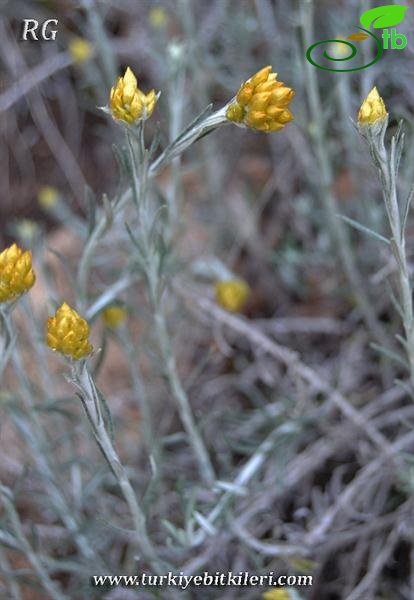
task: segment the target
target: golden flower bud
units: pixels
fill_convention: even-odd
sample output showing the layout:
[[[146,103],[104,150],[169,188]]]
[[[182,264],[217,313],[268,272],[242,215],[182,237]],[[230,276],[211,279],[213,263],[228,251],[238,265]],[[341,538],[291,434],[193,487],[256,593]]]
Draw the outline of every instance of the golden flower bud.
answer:
[[[56,313],[54,317],[49,317],[47,323],[47,344],[52,350],[57,351],[75,360],[78,360],[85,357],[91,353],[93,348],[89,341],[89,327],[87,321],[84,319],[73,309],[67,303],[63,303]]]
[[[292,114],[287,108],[296,93],[277,79],[277,74],[271,72],[273,67],[267,66],[259,71],[241,86],[234,100],[229,103],[226,112],[227,119],[239,125],[244,125],[257,130],[267,132],[278,131],[294,118]]]
[[[14,300],[27,291],[34,285],[36,279],[32,266],[32,255],[30,251],[24,251],[14,243],[0,253],[0,303],[8,302]]]
[[[153,111],[159,95],[153,89],[146,95],[139,89],[137,80],[132,70],[128,66],[123,77],[119,77],[116,86],[112,87],[110,94],[109,103],[111,113],[114,119],[121,120],[129,124],[133,124],[140,120],[144,120],[150,117]]]
[[[387,119],[388,115],[384,102],[381,96],[380,96],[376,87],[374,87],[363,102],[358,113],[358,126],[371,126],[377,123],[382,123]]]
[[[109,306],[102,311],[102,318],[105,325],[110,328],[115,328],[125,321],[127,314],[126,310],[121,306],[113,304]]]
[[[237,312],[242,308],[246,301],[250,292],[250,289],[247,283],[241,279],[234,279],[230,280],[222,280],[215,283],[215,294],[217,303],[223,308],[231,312]]]

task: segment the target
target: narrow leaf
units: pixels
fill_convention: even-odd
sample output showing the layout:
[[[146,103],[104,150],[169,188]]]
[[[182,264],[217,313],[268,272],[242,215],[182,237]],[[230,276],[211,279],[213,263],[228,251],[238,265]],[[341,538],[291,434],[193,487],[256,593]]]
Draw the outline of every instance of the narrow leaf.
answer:
[[[399,302],[396,297],[392,288],[388,281],[387,280],[386,284],[389,295],[392,303],[394,307],[400,316],[403,321],[404,319],[404,315],[403,310]]]
[[[407,369],[409,368],[408,364],[407,363],[402,356],[401,356],[397,353],[386,348],[375,343],[371,343],[370,346],[375,350],[383,355],[392,361],[399,363]]]
[[[190,123],[179,135],[172,143],[171,146],[174,145],[186,135],[194,128],[207,118],[211,114],[213,105],[209,104],[201,113],[194,118]]]
[[[352,227],[364,233],[377,240],[387,244],[387,245],[391,244],[389,240],[377,232],[376,232],[356,221],[346,216],[338,214],[337,216],[344,220],[346,222]]]
[[[406,228],[408,217],[409,212],[411,204],[414,194],[414,182],[413,184],[408,195],[408,197],[405,206],[403,216],[401,230],[401,241],[403,240]]]
[[[114,156],[118,165],[121,177],[128,175],[129,171],[128,164],[128,160],[125,150],[113,144],[112,149]]]
[[[113,210],[107,194],[104,193],[102,196],[102,201],[105,214],[106,218],[106,227],[109,229],[113,222]]]
[[[396,243],[394,238],[391,238],[390,243],[393,253],[394,256],[398,264],[399,269],[404,272],[404,267],[402,264],[398,245]]]
[[[160,127],[157,123],[149,151],[148,156],[148,157],[151,162],[159,146],[160,142]]]
[[[96,199],[94,194],[90,187],[86,186],[85,192],[85,196],[87,213],[88,230],[88,236],[93,231],[96,223]]]

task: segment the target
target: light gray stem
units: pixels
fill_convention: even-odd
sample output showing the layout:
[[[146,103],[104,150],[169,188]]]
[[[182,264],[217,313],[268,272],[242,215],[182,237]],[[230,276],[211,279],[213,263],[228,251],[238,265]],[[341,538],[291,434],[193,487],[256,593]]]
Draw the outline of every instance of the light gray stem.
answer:
[[[197,460],[201,476],[206,483],[210,485],[215,481],[215,473],[208,453],[194,420],[187,394],[184,389],[179,376],[175,359],[170,340],[164,315],[160,307],[155,307],[155,325],[168,381],[172,392],[177,404],[180,417]]]
[[[332,168],[328,153],[328,146],[326,141],[322,113],[323,109],[319,91],[316,70],[309,62],[305,60],[304,67],[311,119],[310,132],[315,148],[322,192],[321,199],[326,212],[330,233],[337,250],[346,276],[350,284],[360,310],[366,324],[375,340],[382,346],[390,347],[390,341],[375,315],[372,303],[365,291],[363,282],[356,266],[355,259],[349,241],[347,233],[342,222],[338,217],[338,207],[336,198],[332,192],[333,178]],[[305,46],[310,46],[312,42],[313,28],[313,0],[306,0],[302,7],[302,30]]]
[[[139,190],[136,198],[140,228],[140,239],[145,259],[145,267],[149,298],[153,312],[155,324],[155,329],[167,379],[174,398],[177,404],[179,415],[198,463],[201,476],[206,483],[210,485],[215,481],[215,473],[209,455],[196,425],[191,409],[189,400],[181,381],[178,371],[160,295],[160,277],[158,255],[152,244],[149,231],[150,223],[150,208],[148,204],[148,198],[147,187],[150,170],[144,143],[143,128],[140,128],[138,152],[134,155],[134,147],[129,145],[131,163],[139,162]]]
[[[148,535],[145,516],[130,482],[125,469],[120,460],[108,433],[101,409],[100,399],[94,382],[89,373],[85,364],[76,364],[74,371],[76,383],[83,393],[83,405],[86,412],[99,448],[107,461],[118,483],[131,514],[136,534],[137,544],[141,551],[144,559],[148,560],[156,573],[163,574],[164,569]]]
[[[382,138],[379,140],[370,136],[368,140],[373,157],[379,171],[386,211],[392,235],[392,247],[396,258],[403,326],[405,334],[405,351],[408,358],[411,384],[414,388],[414,315],[412,291],[407,258],[404,232],[402,227],[397,187],[397,171],[395,158],[396,146],[395,137],[391,142],[391,152],[389,157]]]

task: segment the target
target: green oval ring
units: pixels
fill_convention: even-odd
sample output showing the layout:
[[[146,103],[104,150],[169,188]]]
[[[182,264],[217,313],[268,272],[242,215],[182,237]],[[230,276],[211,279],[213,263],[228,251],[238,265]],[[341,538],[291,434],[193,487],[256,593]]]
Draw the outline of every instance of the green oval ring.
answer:
[[[375,39],[377,43],[378,49],[376,56],[371,62],[363,66],[351,69],[334,69],[318,65],[311,57],[311,53],[316,46],[327,43],[345,43],[353,48],[352,54],[348,57],[341,59],[330,58],[324,51],[324,56],[329,60],[343,61],[352,59],[356,55],[357,51],[354,45],[344,40],[325,40],[317,42],[309,47],[306,53],[306,57],[310,64],[318,68],[332,72],[350,72],[364,69],[376,63],[381,58],[384,51],[381,40],[370,31],[360,27],[356,26],[354,27],[365,32]]]

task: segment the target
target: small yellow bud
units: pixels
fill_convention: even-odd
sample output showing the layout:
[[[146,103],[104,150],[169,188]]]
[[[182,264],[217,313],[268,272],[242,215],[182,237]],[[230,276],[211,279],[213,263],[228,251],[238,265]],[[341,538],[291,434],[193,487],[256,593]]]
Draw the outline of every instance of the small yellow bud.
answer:
[[[54,207],[58,203],[59,199],[59,193],[57,189],[49,185],[45,185],[40,188],[37,195],[38,202],[41,207],[46,210]]]
[[[13,301],[26,292],[34,285],[36,279],[32,266],[32,255],[30,251],[24,251],[14,243],[0,253],[0,303]]]
[[[153,7],[149,12],[148,18],[150,26],[156,29],[163,29],[167,24],[168,20],[168,16],[166,11],[161,7]]]
[[[123,77],[119,77],[116,86],[112,87],[110,94],[109,103],[110,108],[113,118],[119,120],[123,121],[129,124],[133,124],[140,120],[144,120],[150,117],[153,111],[159,95],[153,89],[146,95],[139,89],[137,80],[132,70],[128,66]]]
[[[89,341],[89,327],[87,321],[80,316],[75,310],[70,307],[67,303],[63,303],[56,313],[54,317],[49,317],[47,321],[47,327],[46,336],[47,344],[53,351],[57,351],[75,360],[78,360],[87,356],[92,352],[93,348]]]
[[[125,321],[127,314],[126,309],[118,305],[112,305],[105,308],[102,312],[102,318],[105,325],[110,328],[115,328]]]
[[[70,55],[72,59],[75,63],[82,63],[88,60],[91,56],[93,52],[93,48],[92,44],[88,41],[82,38],[78,37],[73,37],[70,41],[68,45],[68,50]]]
[[[295,94],[294,90],[284,85],[284,83],[277,80],[277,74],[271,72],[273,67],[267,66],[260,70],[248,80],[242,84],[234,100],[229,103],[226,112],[226,118],[234,123],[246,126],[256,130],[268,132],[277,131],[283,128],[285,124],[293,120],[293,115],[287,108]]]
[[[371,126],[376,123],[383,122],[387,119],[388,115],[384,102],[381,96],[380,96],[376,87],[374,87],[363,102],[358,113],[358,126]]]
[[[276,589],[265,591],[262,595],[263,600],[291,600],[291,596],[289,592],[287,590],[280,588],[276,588]]]
[[[215,294],[217,303],[223,308],[231,312],[237,312],[242,308],[246,301],[250,292],[250,289],[247,283],[241,279],[234,279],[232,280],[224,280],[216,282],[215,287]]]

